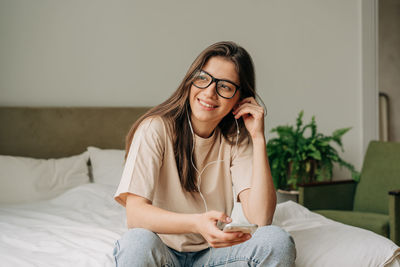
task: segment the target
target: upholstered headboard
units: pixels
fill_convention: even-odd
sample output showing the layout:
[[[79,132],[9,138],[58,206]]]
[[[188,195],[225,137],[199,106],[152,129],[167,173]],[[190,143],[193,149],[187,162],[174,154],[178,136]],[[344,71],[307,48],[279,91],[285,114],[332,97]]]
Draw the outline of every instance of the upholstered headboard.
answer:
[[[95,146],[101,148],[123,149],[125,145],[125,137],[134,122],[150,108],[146,107],[33,107],[0,107],[0,155],[8,155],[41,158],[56,158],[69,156],[79,154],[86,150],[86,146]]]

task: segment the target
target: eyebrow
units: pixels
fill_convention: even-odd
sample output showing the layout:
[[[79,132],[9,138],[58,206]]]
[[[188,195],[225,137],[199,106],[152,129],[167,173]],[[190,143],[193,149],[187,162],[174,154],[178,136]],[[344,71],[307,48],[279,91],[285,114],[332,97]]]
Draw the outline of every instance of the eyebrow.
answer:
[[[222,79],[216,78],[217,79],[222,81],[226,81],[231,83],[238,87],[239,87],[241,86],[236,83],[228,79]],[[202,69],[201,70],[201,71],[215,78],[215,77],[213,75]]]

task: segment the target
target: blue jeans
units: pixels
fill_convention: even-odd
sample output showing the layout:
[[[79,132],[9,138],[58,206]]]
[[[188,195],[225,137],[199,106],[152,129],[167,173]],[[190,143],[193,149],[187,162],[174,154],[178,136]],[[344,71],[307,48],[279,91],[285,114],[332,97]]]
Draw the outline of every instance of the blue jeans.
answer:
[[[287,232],[276,226],[265,226],[257,229],[250,240],[231,247],[219,248],[209,248],[196,252],[179,252],[165,245],[156,234],[148,230],[140,228],[134,228],[129,230],[116,242],[113,254],[117,267],[168,266],[168,267],[189,266],[261,266],[294,266],[296,255],[295,245],[293,239]]]

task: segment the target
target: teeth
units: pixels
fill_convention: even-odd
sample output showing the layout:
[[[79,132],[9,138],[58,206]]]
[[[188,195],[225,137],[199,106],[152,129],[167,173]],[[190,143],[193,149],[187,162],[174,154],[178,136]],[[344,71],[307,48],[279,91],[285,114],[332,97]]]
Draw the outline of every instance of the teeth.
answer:
[[[204,106],[209,108],[213,108],[217,106],[213,106],[206,103],[199,99],[199,102]]]

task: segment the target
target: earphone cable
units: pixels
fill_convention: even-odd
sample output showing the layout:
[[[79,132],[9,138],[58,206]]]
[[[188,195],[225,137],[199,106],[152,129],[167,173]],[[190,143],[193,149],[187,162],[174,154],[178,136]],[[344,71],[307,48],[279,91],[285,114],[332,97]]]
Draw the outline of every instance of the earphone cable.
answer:
[[[193,142],[191,153],[191,164],[198,174],[198,185],[197,185],[200,197],[202,198],[205,208],[206,212],[208,212],[208,209],[207,204],[205,198],[201,192],[200,188],[201,182],[201,176],[206,168],[212,164],[214,164],[220,162],[227,161],[225,160],[219,160],[210,162],[205,165],[201,171],[198,170],[195,165],[193,161],[193,156],[195,145],[195,137],[192,125],[191,126],[191,121],[188,113],[187,112],[187,116],[191,132],[192,132],[192,136]],[[236,126],[237,130],[236,133],[237,133],[234,152],[231,158],[235,158],[238,150],[238,141],[240,132],[237,120],[235,119]],[[231,246],[225,262],[225,267],[227,264],[231,253],[232,247],[233,246]],[[212,253],[212,247],[208,247],[210,248],[210,252],[206,263],[205,266],[207,266],[211,257]]]

